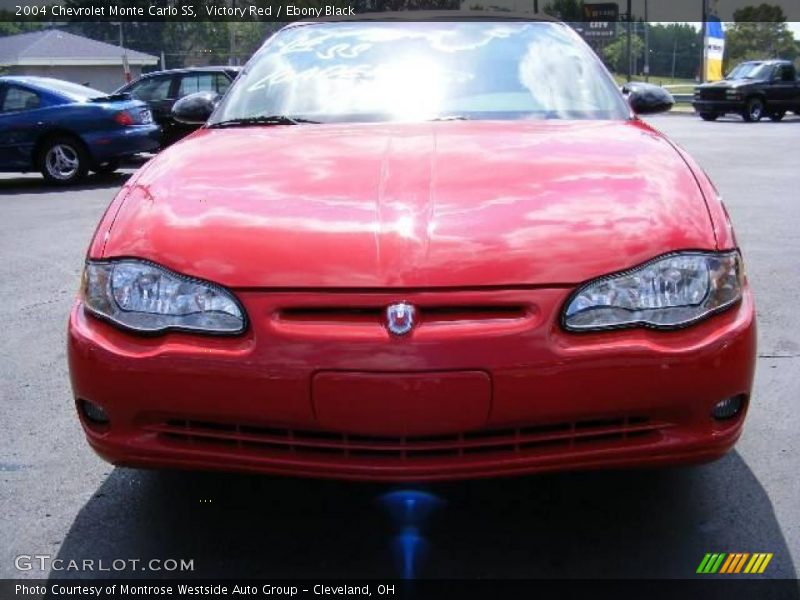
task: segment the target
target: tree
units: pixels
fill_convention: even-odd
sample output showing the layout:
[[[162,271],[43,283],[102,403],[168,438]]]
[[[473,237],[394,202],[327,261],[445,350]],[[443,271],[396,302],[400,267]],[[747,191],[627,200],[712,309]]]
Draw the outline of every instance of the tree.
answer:
[[[728,24],[726,31],[725,65],[727,69],[744,60],[754,59],[781,58],[792,60],[798,56],[798,48],[793,36],[787,25],[785,14],[780,6],[761,4],[757,6],[752,6],[739,9],[734,12],[734,22]]]
[[[0,37],[41,30],[48,25],[43,22],[35,22],[13,21],[14,17],[12,11],[0,10]]]
[[[667,24],[657,23],[649,25],[650,63],[651,75],[689,79],[694,78],[699,71],[700,49],[699,32],[687,23],[673,23]]]
[[[617,73],[623,73],[627,72],[627,61],[628,57],[627,50],[627,36],[621,32],[615,41],[606,46],[602,51],[604,60],[611,70]],[[631,52],[632,56],[642,56],[644,49],[644,43],[639,35],[631,35]]]
[[[547,14],[566,22],[579,22],[583,20],[583,0],[552,0],[545,5],[543,10]]]

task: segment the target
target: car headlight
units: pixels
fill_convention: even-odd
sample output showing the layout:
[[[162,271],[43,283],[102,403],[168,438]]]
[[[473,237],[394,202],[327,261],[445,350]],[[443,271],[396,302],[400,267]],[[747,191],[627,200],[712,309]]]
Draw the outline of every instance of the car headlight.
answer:
[[[125,328],[145,333],[155,333],[171,330],[183,330],[195,332],[221,334],[237,334],[245,329],[245,312],[231,293],[216,285],[177,274],[151,263],[132,259],[122,259],[105,262],[87,262],[84,274],[83,290],[85,307],[89,312]]]
[[[741,299],[743,284],[743,266],[738,250],[724,253],[704,252],[684,252],[667,255],[625,272],[600,278],[583,285],[569,299],[563,312],[563,324],[567,330],[582,331],[640,326],[656,328],[675,328],[688,325],[732,305]]]

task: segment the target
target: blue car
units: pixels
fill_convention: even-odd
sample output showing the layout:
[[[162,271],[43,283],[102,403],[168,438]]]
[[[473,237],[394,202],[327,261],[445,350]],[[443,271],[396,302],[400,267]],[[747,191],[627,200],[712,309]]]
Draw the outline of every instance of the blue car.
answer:
[[[160,130],[146,104],[127,95],[112,95],[80,85],[51,78],[20,76],[0,76],[0,172],[40,171],[48,182],[67,185],[84,177],[90,170],[99,173],[108,173],[117,169],[122,157],[142,152],[154,150],[158,147]]]

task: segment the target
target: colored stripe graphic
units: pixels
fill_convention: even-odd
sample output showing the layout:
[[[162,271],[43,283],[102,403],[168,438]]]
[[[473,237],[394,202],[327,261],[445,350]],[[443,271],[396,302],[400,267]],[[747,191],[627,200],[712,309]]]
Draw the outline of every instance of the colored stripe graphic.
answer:
[[[745,562],[749,556],[749,553],[743,553],[736,566],[734,572],[736,573],[740,573],[745,563]]]
[[[707,553],[704,557],[697,569],[695,573],[704,573],[707,571],[705,570],[707,565],[710,560],[711,554]]]
[[[744,573],[758,574],[763,573],[767,565],[773,556],[773,553],[757,553],[752,556],[750,561],[745,568]]]
[[[736,574],[740,573],[753,574],[762,574],[773,557],[773,553],[706,553],[696,571],[699,574]]]
[[[730,553],[725,561],[719,573],[730,573],[733,565],[735,565],[740,555],[738,554]]]
[[[697,570],[696,573],[712,574],[717,572],[726,556],[726,553],[707,553]]]
[[[767,553],[764,560],[761,564],[760,570],[757,572],[760,574],[764,572],[768,564],[772,558],[773,557],[773,553]]]

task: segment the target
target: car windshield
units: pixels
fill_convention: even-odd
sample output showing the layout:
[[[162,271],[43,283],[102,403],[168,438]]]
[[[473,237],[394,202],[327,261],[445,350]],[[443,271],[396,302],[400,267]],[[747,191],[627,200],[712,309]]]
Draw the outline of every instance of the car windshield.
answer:
[[[95,98],[107,96],[107,93],[85,86],[57,79],[45,78],[41,80],[43,85],[50,89],[59,93],[75,101],[83,101]]]
[[[237,121],[255,124],[259,117],[278,116],[317,122],[405,121],[439,119],[509,119],[534,118],[587,119],[624,119],[629,117],[629,108],[600,61],[568,26],[546,22],[437,22],[415,23],[350,22],[293,26],[278,33],[252,58],[210,121],[210,125]]]
[[[736,66],[728,75],[725,79],[759,79],[767,77],[770,72],[770,66],[764,63],[743,63]]]

